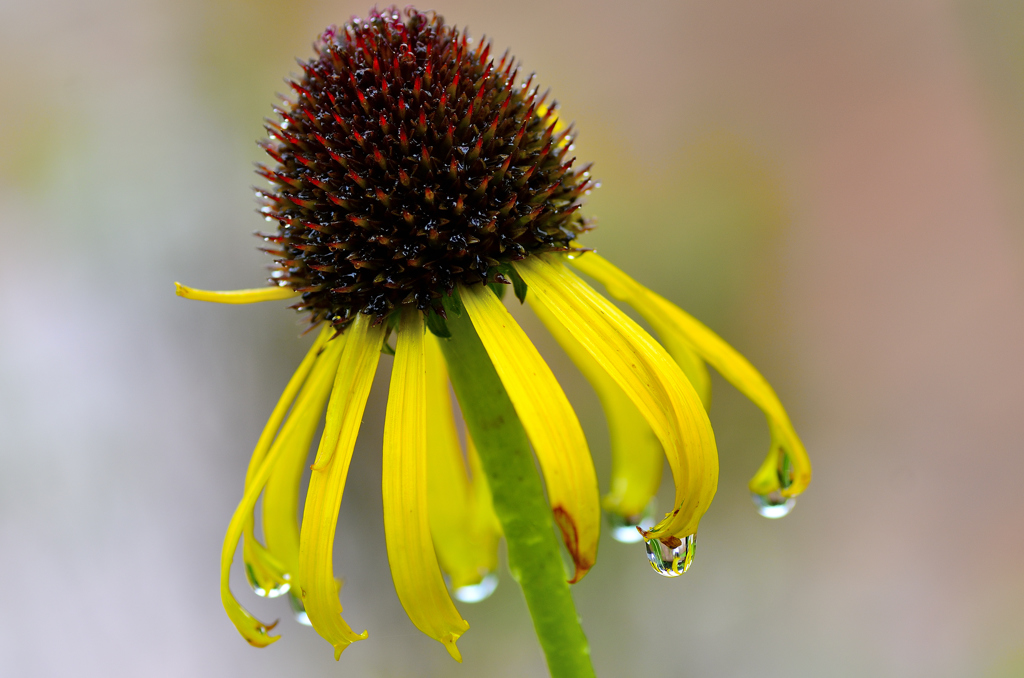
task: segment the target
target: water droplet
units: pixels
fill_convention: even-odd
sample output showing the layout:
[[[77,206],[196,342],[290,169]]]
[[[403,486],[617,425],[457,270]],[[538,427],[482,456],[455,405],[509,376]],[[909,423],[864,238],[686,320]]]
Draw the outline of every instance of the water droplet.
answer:
[[[294,595],[289,597],[290,604],[295,618],[298,623],[307,626],[312,626],[308,616],[300,599]]]
[[[652,539],[645,542],[647,556],[654,570],[663,576],[670,577],[675,577],[679,576],[688,570],[692,563],[695,550],[695,535],[690,535],[680,540],[678,547],[669,547],[658,539]]]
[[[796,502],[795,497],[784,497],[779,490],[775,490],[767,494],[763,495],[752,493],[752,499],[759,513],[766,518],[775,519],[783,517],[790,513]]]
[[[287,593],[290,589],[290,584],[286,582],[279,586],[268,589],[256,586],[253,587],[253,591],[259,596],[269,598],[275,598]]]
[[[637,543],[643,540],[643,537],[637,529],[638,526],[647,531],[655,525],[654,515],[655,511],[652,501],[641,516],[624,516],[614,513],[608,513],[607,517],[613,539],[621,543]]]
[[[289,574],[283,574],[283,581],[279,582],[277,586],[267,588],[259,582],[251,565],[246,563],[245,572],[248,583],[256,595],[268,598],[277,598],[290,590]]]
[[[458,601],[468,603],[474,603],[482,601],[486,599],[492,595],[496,588],[499,580],[497,574],[493,573],[489,573],[477,584],[459,587],[454,589],[453,594]]]

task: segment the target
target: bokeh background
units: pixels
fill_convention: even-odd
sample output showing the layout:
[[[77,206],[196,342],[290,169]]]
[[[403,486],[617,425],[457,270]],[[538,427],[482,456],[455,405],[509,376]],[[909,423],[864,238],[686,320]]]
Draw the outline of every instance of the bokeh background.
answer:
[[[603,540],[598,565],[574,590],[600,676],[737,676],[1024,677],[1024,227],[1024,5],[1016,0],[694,1],[438,0],[432,4],[449,20],[516,52],[579,125],[577,151],[603,183],[585,208],[600,226],[585,241],[708,323],[753,360],[778,389],[813,458],[816,478],[789,518],[772,522],[757,516],[744,487],[768,445],[763,418],[719,378],[712,411],[723,461],[719,495],[703,522],[694,569],[678,580],[660,579],[647,566],[642,547]],[[263,421],[309,340],[282,303],[226,308],[174,298],[174,279],[213,289],[260,285],[266,263],[250,233],[261,226],[250,190],[262,118],[320,29],[366,11],[368,0],[288,2],[229,0],[1,0],[0,19],[0,673],[11,676],[540,676],[545,670],[521,596],[507,573],[491,600],[462,608],[473,629],[460,642],[466,663],[458,665],[405,618],[389,578],[380,513],[380,443],[390,358],[382,361],[339,519],[336,561],[348,621],[371,634],[334,663],[329,645],[292,621],[283,601],[257,601],[237,578],[235,590],[265,618],[283,617],[281,642],[261,651],[246,646],[222,613],[217,586],[220,541]],[[528,315],[521,315],[580,411],[601,474],[609,469],[604,423],[594,395]]]

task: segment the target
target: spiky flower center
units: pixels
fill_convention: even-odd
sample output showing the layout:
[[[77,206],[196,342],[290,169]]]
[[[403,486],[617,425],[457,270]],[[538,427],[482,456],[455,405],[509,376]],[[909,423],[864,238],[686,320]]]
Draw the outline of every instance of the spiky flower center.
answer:
[[[571,129],[558,130],[554,103],[547,105],[533,85],[533,76],[517,86],[518,68],[507,52],[497,63],[490,58],[490,43],[473,46],[465,33],[445,24],[441,16],[391,8],[325,31],[315,45],[315,58],[301,64],[303,76],[291,85],[296,98],[275,109],[280,123],[267,125],[271,139],[263,144],[277,167],[260,166],[257,172],[270,181],[272,189],[259,192],[267,219],[279,223],[278,233],[262,235],[275,245],[266,250],[277,257],[272,278],[303,293],[298,309],[310,312],[313,324],[325,320],[344,327],[359,311],[383,319],[401,305],[440,310],[440,299],[458,283],[500,282],[503,265],[531,254],[564,249],[587,225],[578,212],[580,196],[592,186],[587,168],[572,170]]]

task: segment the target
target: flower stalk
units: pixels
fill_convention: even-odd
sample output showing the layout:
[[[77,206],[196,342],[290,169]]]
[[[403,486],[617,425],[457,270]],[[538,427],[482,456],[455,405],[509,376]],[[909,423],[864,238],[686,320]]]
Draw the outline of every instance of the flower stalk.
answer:
[[[494,509],[505,535],[510,572],[522,589],[552,678],[594,678],[589,647],[573,602],[554,527],[551,509],[546,501],[542,483],[535,467],[526,433],[468,314],[446,303],[449,338],[440,341],[453,387],[470,434],[476,446],[491,492]]]

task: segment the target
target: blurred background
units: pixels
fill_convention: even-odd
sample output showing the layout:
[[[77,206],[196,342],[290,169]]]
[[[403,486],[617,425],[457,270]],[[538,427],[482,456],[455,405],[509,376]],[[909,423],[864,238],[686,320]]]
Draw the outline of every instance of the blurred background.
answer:
[[[1014,0],[842,2],[438,0],[432,5],[450,21],[513,51],[578,124],[577,154],[603,183],[584,209],[599,225],[584,241],[703,320],[748,356],[777,388],[815,462],[815,480],[787,519],[772,522],[757,515],[745,488],[768,446],[760,412],[718,378],[712,411],[723,464],[717,499],[702,523],[695,567],[676,581],[654,575],[639,544],[621,545],[604,536],[597,567],[574,590],[600,676],[1024,677],[1024,353],[1024,4]],[[256,600],[236,572],[239,598],[265,619],[281,618],[282,641],[262,651],[246,646],[221,610],[217,562],[223,531],[239,497],[247,459],[266,417],[310,340],[283,302],[235,308],[187,302],[173,296],[173,280],[212,289],[259,286],[267,263],[251,233],[262,226],[251,191],[263,118],[320,29],[368,10],[367,0],[284,2],[229,0],[0,0],[0,234],[6,253],[0,276],[0,672],[12,676],[540,676],[545,668],[521,595],[506,572],[493,598],[461,609],[473,628],[459,641],[466,663],[457,665],[403,615],[390,579],[382,532],[379,452],[390,358],[381,362],[339,519],[336,560],[348,622],[371,633],[335,663],[326,642],[292,621],[285,602]],[[578,408],[603,479],[609,466],[604,420],[592,392],[526,312],[520,315]]]

